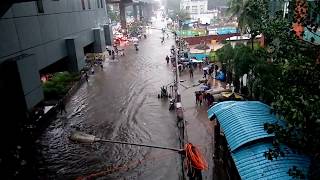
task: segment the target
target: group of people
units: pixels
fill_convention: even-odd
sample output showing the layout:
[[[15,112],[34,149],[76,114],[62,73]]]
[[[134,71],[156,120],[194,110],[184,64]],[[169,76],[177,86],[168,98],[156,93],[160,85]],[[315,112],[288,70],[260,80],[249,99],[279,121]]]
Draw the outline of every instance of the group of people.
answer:
[[[214,98],[212,94],[204,92],[205,91],[196,91],[195,93],[196,101],[196,105],[200,105],[201,106],[203,101],[205,101],[209,107],[213,104],[214,100]]]
[[[116,55],[119,56],[119,55],[121,56],[125,56],[124,49],[119,49],[117,45],[118,44],[114,44],[113,49],[107,49],[108,53],[112,60],[114,60]]]
[[[175,53],[175,46],[172,45],[171,50],[170,49],[171,55],[169,56],[168,54],[165,59],[168,65],[170,61],[170,59],[172,64],[175,68],[175,59],[176,61],[175,57],[176,59],[175,55],[176,51]]]
[[[164,28],[161,29],[162,33],[162,37],[160,38],[161,40],[161,44],[163,44],[165,40],[165,34],[168,40],[169,36],[169,35]]]
[[[103,64],[103,60],[102,59],[98,59],[90,63],[90,69],[89,69],[91,74],[93,74],[91,75],[95,74],[95,66],[99,66],[101,69],[102,71],[104,67]],[[88,76],[89,75],[85,76],[87,81],[88,81]],[[86,73],[87,75],[87,72]]]
[[[193,72],[195,68],[197,68],[198,65],[199,69],[203,69],[203,78],[207,79],[207,76],[212,76],[213,73],[215,69],[217,69],[216,65],[214,66],[208,66],[204,68],[201,68],[205,65],[206,65],[208,64],[204,62],[202,63],[191,63],[189,64],[189,68],[190,78],[194,77],[193,76]]]

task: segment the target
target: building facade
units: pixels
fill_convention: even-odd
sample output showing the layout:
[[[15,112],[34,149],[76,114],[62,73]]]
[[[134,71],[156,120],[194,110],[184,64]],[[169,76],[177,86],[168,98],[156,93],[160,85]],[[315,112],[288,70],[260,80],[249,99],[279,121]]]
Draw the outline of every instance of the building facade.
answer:
[[[206,24],[206,23],[210,24],[211,19],[213,19],[213,17],[217,16],[218,12],[215,10],[208,11],[208,0],[181,0],[180,5],[180,9],[185,11],[189,13],[191,18],[194,20],[199,20],[201,23]]]
[[[21,87],[22,100],[26,109],[30,109],[43,99],[43,94],[40,79],[40,72],[56,62],[63,60],[68,71],[79,71],[85,66],[85,47],[90,46],[93,52],[102,52],[105,50],[106,42],[110,44],[111,32],[108,24],[109,20],[107,15],[106,4],[105,0],[42,0],[40,1],[32,1],[16,3],[11,5],[0,18],[0,63],[2,66],[15,67],[9,72],[13,76],[17,75],[19,82],[11,88]],[[16,64],[12,66],[9,64]]]
[[[105,51],[107,45],[111,45],[112,39],[112,32],[109,27],[105,0],[12,0],[12,1],[0,1],[0,105],[1,123],[0,136],[5,137],[11,134],[9,138],[4,138],[4,145],[1,149],[0,162],[0,166],[3,171],[3,179],[13,179],[12,176],[16,176],[17,172],[26,171],[21,174],[32,174],[31,158],[29,154],[31,150],[27,150],[32,142],[32,136],[27,129],[32,127],[33,119],[29,118],[30,111],[44,99],[43,91],[40,76],[43,73],[52,73],[56,71],[64,71],[77,72],[85,66],[85,53],[99,53]],[[28,163],[28,168],[21,167],[20,159],[25,159]],[[11,152],[21,151],[18,158]]]

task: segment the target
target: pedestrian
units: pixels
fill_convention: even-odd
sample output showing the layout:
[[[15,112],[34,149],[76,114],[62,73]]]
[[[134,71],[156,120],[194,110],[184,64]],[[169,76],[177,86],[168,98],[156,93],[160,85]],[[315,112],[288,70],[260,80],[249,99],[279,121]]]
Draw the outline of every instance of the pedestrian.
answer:
[[[62,99],[60,100],[59,100],[58,104],[58,108],[60,112],[61,116],[63,112],[66,113],[67,113],[65,106],[65,104]]]
[[[209,75],[211,76],[213,72],[213,67],[212,65],[209,69]]]
[[[163,45],[164,41],[164,37],[165,36],[161,37],[161,42]]]
[[[115,53],[113,49],[111,52],[112,61],[113,60],[115,59]]]
[[[167,64],[168,64],[170,59],[168,55],[167,54],[166,59]]]
[[[197,91],[195,92],[196,100],[196,105],[198,105],[199,99],[199,92]]]
[[[119,51],[119,50],[117,46],[115,46],[115,52],[118,57]]]
[[[89,77],[87,72],[85,72],[85,78],[88,83],[88,79]]]
[[[199,98],[198,96],[200,107],[202,104],[203,98],[203,94],[201,92],[199,96]]]
[[[193,70],[192,66],[189,70],[190,76],[190,78],[193,78]]]
[[[123,48],[120,52],[120,56],[125,56],[124,51],[124,50]]]
[[[95,68],[91,67],[91,74],[94,74],[94,69]]]
[[[207,70],[203,70],[204,72],[203,71],[204,75],[203,78],[205,78],[206,80],[207,76]]]

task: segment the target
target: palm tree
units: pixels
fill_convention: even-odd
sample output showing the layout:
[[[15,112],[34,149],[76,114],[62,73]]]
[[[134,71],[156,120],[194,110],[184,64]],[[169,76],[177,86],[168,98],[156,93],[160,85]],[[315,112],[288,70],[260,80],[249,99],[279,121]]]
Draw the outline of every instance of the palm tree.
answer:
[[[228,0],[228,5],[229,7],[227,11],[230,13],[231,13],[231,17],[239,17],[240,13],[241,15],[243,11],[245,6],[249,0]]]
[[[230,0],[229,3],[229,12],[231,12],[233,16],[237,16],[238,22],[238,29],[239,27],[241,33],[249,33],[251,36],[252,48],[253,50],[253,43],[254,39],[257,35],[261,33],[261,31],[263,28],[265,21],[267,18],[267,1],[265,0]]]
[[[233,17],[237,17],[238,23],[238,27],[241,33],[246,33],[247,29],[246,24],[248,24],[249,20],[249,18],[246,14],[245,10],[247,5],[249,1],[250,0],[228,0],[228,3],[229,7],[227,11],[227,12],[231,14],[231,18]]]

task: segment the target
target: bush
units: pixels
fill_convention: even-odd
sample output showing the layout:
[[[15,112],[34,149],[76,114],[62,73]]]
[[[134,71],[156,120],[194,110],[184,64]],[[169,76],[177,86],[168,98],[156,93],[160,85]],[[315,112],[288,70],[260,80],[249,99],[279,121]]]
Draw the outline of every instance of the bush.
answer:
[[[45,100],[47,100],[58,99],[64,96],[72,86],[73,82],[74,82],[80,79],[80,75],[78,73],[60,72],[56,72],[50,80],[42,84],[43,87]]]
[[[209,59],[210,63],[214,63],[217,62],[217,56],[215,51],[211,51],[209,54]]]

